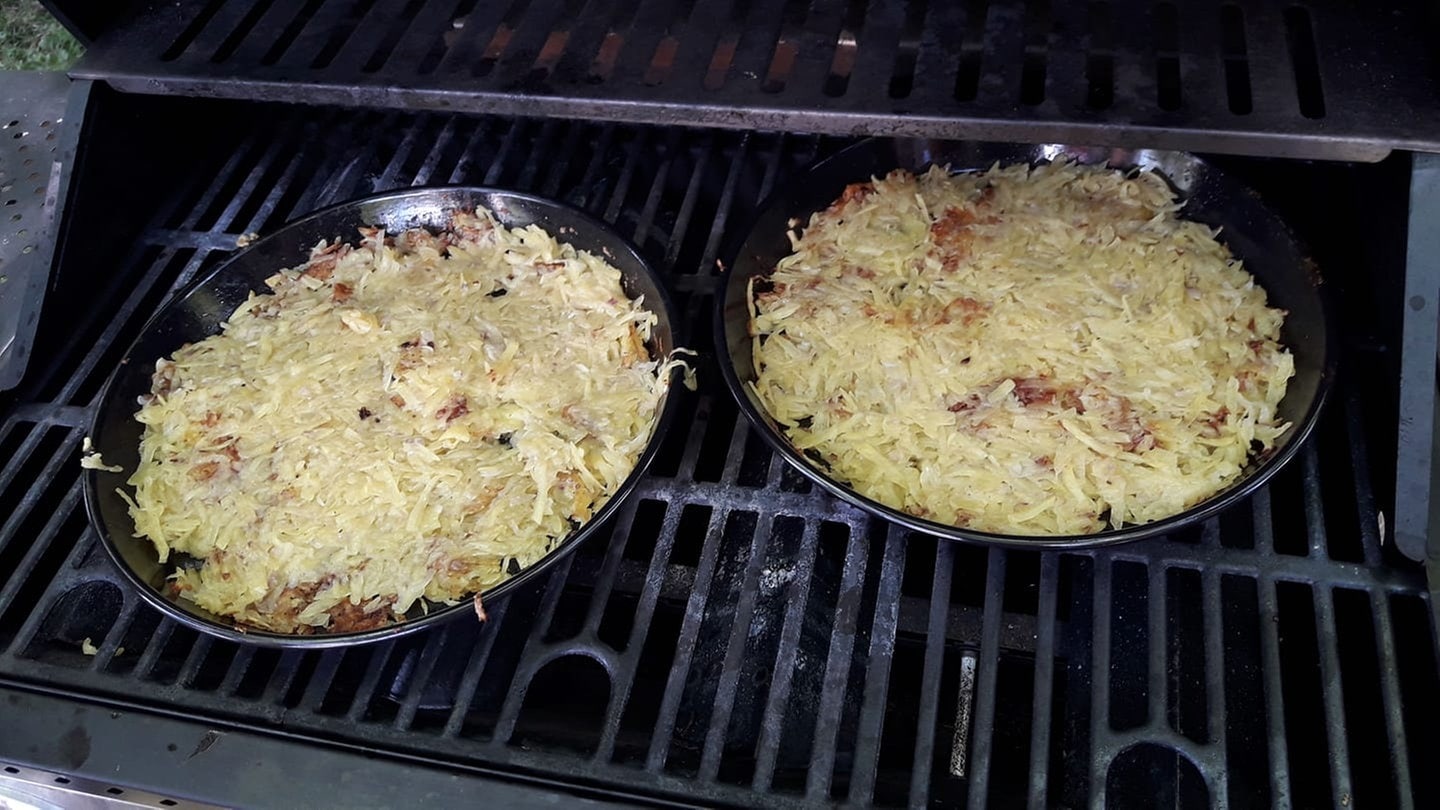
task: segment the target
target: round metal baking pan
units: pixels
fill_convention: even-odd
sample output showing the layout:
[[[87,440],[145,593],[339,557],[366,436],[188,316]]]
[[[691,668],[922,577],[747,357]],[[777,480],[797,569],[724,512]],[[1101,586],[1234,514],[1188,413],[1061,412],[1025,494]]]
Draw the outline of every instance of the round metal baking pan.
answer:
[[[397,637],[474,610],[469,598],[457,605],[426,603],[414,605],[404,621],[367,631],[290,635],[243,627],[181,598],[171,597],[163,586],[176,560],[162,564],[151,541],[135,537],[135,525],[119,492],[134,493],[126,481],[136,468],[143,427],[134,418],[138,397],[149,393],[156,359],[167,357],[184,344],[208,338],[251,292],[268,292],[263,280],[281,269],[303,264],[320,239],[358,241],[357,228],[376,225],[394,233],[413,227],[444,229],[454,213],[484,207],[509,228],[536,224],[561,241],[604,258],[620,271],[622,287],[632,297],[642,296],[646,307],[658,317],[647,346],[652,357],[666,357],[676,346],[674,307],[657,272],[629,242],[607,225],[578,210],[551,200],[512,191],[475,187],[445,187],[398,190],[336,205],[306,216],[257,241],[190,284],[148,322],[104,386],[90,429],[92,445],[108,465],[119,465],[120,472],[87,469],[82,477],[87,513],[104,546],[144,600],[186,626],[233,641],[276,647],[331,647]],[[611,516],[644,473],[675,413],[677,370],[672,372],[671,387],[660,403],[652,436],[632,472],[593,517],[564,538],[542,559],[480,595],[483,601],[494,599],[535,579],[571,552]]]
[[[714,340],[723,377],[748,420],[775,451],[826,490],[872,513],[912,529],[960,541],[1024,548],[1088,548],[1127,542],[1168,532],[1206,519],[1252,493],[1294,457],[1315,426],[1335,376],[1336,345],[1327,293],[1320,272],[1291,230],[1252,191],[1194,155],[1176,152],[974,142],[872,139],[863,141],[819,162],[792,179],[763,204],[742,242],[726,257],[724,287],[717,297]],[[1181,217],[1223,229],[1220,238],[1267,292],[1269,304],[1288,310],[1280,340],[1294,355],[1296,372],[1278,409],[1280,418],[1294,424],[1268,452],[1252,459],[1238,479],[1227,488],[1179,514],[1147,524],[1128,525],[1085,535],[1029,536],[989,533],[927,520],[872,500],[832,477],[815,462],[795,449],[749,385],[755,380],[747,298],[750,279],[768,275],[791,250],[787,232],[795,221],[802,229],[813,213],[825,209],[852,183],[867,181],[897,168],[916,170],[947,163],[953,173],[985,169],[993,164],[1036,163],[1056,160],[1154,170],[1165,177],[1185,202]]]

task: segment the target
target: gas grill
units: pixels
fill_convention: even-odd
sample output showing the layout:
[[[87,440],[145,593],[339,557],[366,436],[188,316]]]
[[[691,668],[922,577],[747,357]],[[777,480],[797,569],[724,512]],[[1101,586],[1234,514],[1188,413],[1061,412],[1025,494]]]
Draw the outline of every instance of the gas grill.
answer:
[[[962,2],[928,0],[654,0],[633,5],[563,0],[358,0],[54,3],[55,12],[90,42],[60,121],[53,266],[26,374],[0,401],[0,759],[8,778],[71,785],[146,804],[363,805],[617,801],[713,805],[1424,806],[1440,805],[1436,615],[1424,560],[1440,560],[1430,521],[1440,230],[1440,91],[1434,22],[1425,8],[1334,3]],[[236,242],[327,204],[397,187],[452,183],[490,184],[562,199],[615,225],[664,271],[685,325],[680,343],[700,349],[699,378],[651,471],[612,521],[541,582],[490,604],[485,625],[466,618],[397,640],[334,651],[276,651],[211,639],[162,617],[130,590],[98,544],[81,505],[79,450],[99,388],[145,321],[180,287],[236,250]],[[887,524],[812,487],[740,420],[712,359],[710,319],[723,256],[764,198],[798,170],[867,134],[1200,150],[1255,189],[1306,239],[1338,303],[1341,379],[1315,437],[1264,490],[1198,528],[1107,550],[1039,554],[956,544]]]

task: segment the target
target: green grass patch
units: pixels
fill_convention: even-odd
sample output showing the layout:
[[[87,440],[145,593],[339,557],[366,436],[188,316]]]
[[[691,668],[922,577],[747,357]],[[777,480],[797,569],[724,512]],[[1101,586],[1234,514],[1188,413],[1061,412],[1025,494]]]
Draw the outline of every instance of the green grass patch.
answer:
[[[0,0],[0,70],[64,70],[75,62],[83,51],[83,47],[44,8],[37,0]]]

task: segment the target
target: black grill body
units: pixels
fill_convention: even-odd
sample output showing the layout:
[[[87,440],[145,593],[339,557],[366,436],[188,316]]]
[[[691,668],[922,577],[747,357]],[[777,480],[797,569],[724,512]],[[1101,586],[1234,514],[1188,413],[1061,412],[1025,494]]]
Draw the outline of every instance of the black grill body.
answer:
[[[1244,60],[1224,40],[1228,4],[1216,8],[1219,45],[1202,53],[1189,5],[1055,4],[1034,24],[1032,4],[966,3],[989,21],[978,38],[943,38],[930,20],[953,11],[944,3],[739,3],[735,24],[707,30],[696,15],[726,3],[641,4],[630,21],[594,22],[604,4],[580,3],[552,73],[602,57],[612,27],[623,26],[614,77],[598,82],[585,110],[554,101],[554,86],[496,79],[546,53],[535,19],[565,19],[566,3],[512,3],[486,24],[473,3],[314,3],[281,60],[267,66],[261,33],[293,4],[143,4],[106,27],[79,71],[114,84],[78,82],[68,133],[75,143],[52,283],[26,380],[0,402],[0,672],[0,759],[221,804],[375,804],[488,797],[517,805],[552,792],[602,799],[719,805],[1224,806],[1433,806],[1440,798],[1435,621],[1423,558],[1433,397],[1436,259],[1410,222],[1440,211],[1432,161],[1405,130],[1350,106],[1346,82],[1385,85],[1413,106],[1406,125],[1426,130],[1428,73],[1408,84],[1321,61],[1319,119],[1269,108],[1274,76],[1307,63],[1279,44],[1280,67],[1255,62],[1299,23],[1284,7],[1246,7]],[[228,256],[241,234],[263,232],[325,204],[388,189],[446,182],[501,186],[556,197],[612,223],[662,270],[686,326],[678,341],[707,350],[720,257],[764,197],[804,166],[851,143],[853,129],[921,132],[930,118],[881,106],[869,120],[809,108],[799,88],[823,88],[840,51],[801,36],[785,86],[766,95],[791,118],[765,118],[752,102],[703,105],[707,59],[687,56],[685,38],[762,31],[765,48],[739,37],[732,69],[784,60],[786,31],[853,31],[854,14],[865,18],[851,79],[877,58],[865,37],[891,33],[923,96],[937,47],[956,72],[979,43],[983,102],[934,107],[945,132],[1045,140],[1055,133],[1224,153],[1211,158],[1258,191],[1308,242],[1338,301],[1341,378],[1322,424],[1299,458],[1255,496],[1198,528],[1110,550],[1056,554],[988,549],[935,540],[874,519],[816,490],[746,428],[708,355],[652,470],[612,521],[542,582],[491,605],[485,626],[465,619],[393,642],[316,652],[262,650],[202,636],[162,618],[128,590],[97,544],[80,505],[78,450],[99,386],[145,320],[189,279]],[[452,7],[467,7],[464,36],[513,30],[460,112],[436,110],[451,43],[430,74],[396,70]],[[1111,105],[1084,115],[1058,91],[1075,80],[1062,66],[1083,62],[1095,78],[1109,48]],[[1192,75],[1248,64],[1252,112],[1234,112],[1235,87],[1209,97]],[[1363,17],[1353,30],[1385,29],[1392,65],[1424,41],[1398,17]],[[392,55],[339,108],[340,67],[384,45]],[[649,86],[627,61],[632,46],[653,61],[671,31],[680,40],[666,80]],[[339,37],[330,65],[267,75],[303,48],[323,49]],[[1133,43],[1172,14],[1184,36],[1169,49]],[[1135,107],[1179,76],[1177,109]],[[1312,36],[1334,31],[1335,9],[1310,7]],[[1046,98],[1027,114],[1020,94],[1041,70]],[[667,93],[664,117],[624,94]],[[1222,97],[1224,128],[1194,110]],[[1057,47],[1083,28],[1084,60]],[[1299,160],[1321,154],[1375,162]],[[380,19],[411,19],[398,35]]]

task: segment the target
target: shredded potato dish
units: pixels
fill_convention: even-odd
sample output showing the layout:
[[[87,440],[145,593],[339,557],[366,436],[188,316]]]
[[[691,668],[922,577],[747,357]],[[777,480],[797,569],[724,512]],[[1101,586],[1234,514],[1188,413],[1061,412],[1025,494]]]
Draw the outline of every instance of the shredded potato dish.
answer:
[[[771,275],[751,282],[756,394],[796,448],[862,495],[923,518],[980,531],[1021,535],[1071,535],[1154,521],[1183,511],[1235,482],[1252,454],[1266,450],[1289,426],[1276,415],[1295,362],[1278,340],[1285,312],[1267,305],[1265,293],[1208,226],[1178,217],[1181,206],[1163,177],[1057,162],[953,175],[940,166],[918,176],[904,171],[851,187],[829,208],[814,215]]]
[[[620,272],[599,257],[564,244],[536,226],[508,230],[482,209],[457,215],[445,232],[362,230],[358,244],[320,242],[306,264],[267,279],[273,294],[253,295],[227,319],[221,332],[158,361],[152,389],[135,418],[145,425],[130,511],[139,534],[152,540],[162,560],[183,552],[170,586],[190,601],[248,626],[284,633],[362,630],[397,621],[421,599],[449,604],[494,585],[533,563],[598,510],[630,474],[652,433],[675,360],[651,357],[645,347],[657,317],[621,289]]]

